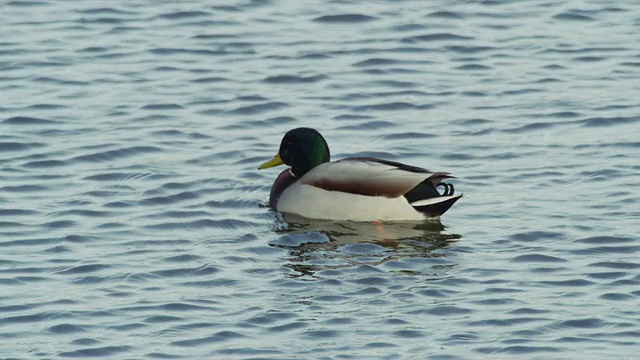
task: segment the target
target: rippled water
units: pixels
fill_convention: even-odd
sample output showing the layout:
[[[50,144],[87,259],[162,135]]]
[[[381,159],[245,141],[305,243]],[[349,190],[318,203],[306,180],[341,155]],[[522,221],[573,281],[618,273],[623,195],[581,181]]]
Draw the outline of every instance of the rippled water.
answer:
[[[636,359],[640,334],[640,241],[639,237],[640,109],[640,7],[633,1],[326,1],[49,1],[5,1],[0,7],[0,357],[6,359],[79,357],[219,359],[370,358],[403,359]],[[466,195],[438,223],[408,224],[327,223],[277,217],[264,206],[277,171],[256,171],[257,165],[274,154],[284,131],[297,126],[314,126],[326,136],[335,158],[356,155],[375,156],[457,174],[456,189]]]

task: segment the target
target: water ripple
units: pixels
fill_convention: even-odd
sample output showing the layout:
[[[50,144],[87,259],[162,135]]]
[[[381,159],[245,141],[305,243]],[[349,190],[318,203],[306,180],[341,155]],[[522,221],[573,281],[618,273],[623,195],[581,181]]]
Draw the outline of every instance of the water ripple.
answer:
[[[367,22],[377,19],[374,17],[361,14],[340,14],[338,15],[327,15],[315,18],[316,19],[312,19],[317,22],[330,23],[354,23]]]
[[[25,126],[30,125],[54,125],[58,123],[55,121],[40,118],[21,116],[14,116],[16,117],[7,118],[1,122],[5,124]]]

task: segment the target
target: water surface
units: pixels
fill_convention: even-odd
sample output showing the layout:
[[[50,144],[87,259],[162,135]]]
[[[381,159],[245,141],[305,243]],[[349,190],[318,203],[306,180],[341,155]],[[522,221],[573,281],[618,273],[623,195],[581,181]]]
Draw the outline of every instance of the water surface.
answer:
[[[627,359],[636,358],[640,333],[640,241],[638,235],[640,177],[639,40],[639,7],[632,1],[379,1],[362,3],[290,1],[76,1],[6,1],[0,8],[0,279],[0,358],[294,359]],[[456,174],[456,189],[465,195],[440,221],[417,224],[338,223],[281,218],[264,206],[277,171],[257,171],[255,167],[275,154],[282,134],[296,126],[313,126],[326,136],[334,157],[374,156]]]

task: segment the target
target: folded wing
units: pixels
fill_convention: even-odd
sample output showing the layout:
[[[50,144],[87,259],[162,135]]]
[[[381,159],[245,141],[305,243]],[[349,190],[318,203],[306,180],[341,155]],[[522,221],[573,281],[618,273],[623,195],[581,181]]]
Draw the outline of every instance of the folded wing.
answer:
[[[391,161],[363,157],[361,158],[349,158],[334,162],[321,164],[305,175],[301,180],[303,184],[314,186],[329,191],[336,191],[368,196],[381,196],[393,198],[409,194],[413,198],[407,200],[413,202],[431,197],[440,196],[435,187],[447,178],[454,178],[450,174],[442,172],[431,172],[425,169]],[[426,188],[418,193],[412,190],[416,189],[420,185]]]

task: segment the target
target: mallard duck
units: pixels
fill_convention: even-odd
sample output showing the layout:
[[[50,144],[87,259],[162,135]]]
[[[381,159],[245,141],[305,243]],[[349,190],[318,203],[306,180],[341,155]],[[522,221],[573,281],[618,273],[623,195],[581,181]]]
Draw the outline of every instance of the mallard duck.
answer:
[[[388,221],[421,220],[438,217],[447,211],[462,195],[454,196],[454,186],[442,180],[455,177],[445,172],[431,172],[422,168],[391,161],[368,157],[353,157],[331,162],[329,147],[321,134],[313,128],[301,127],[288,131],[283,138],[278,152],[272,159],[260,165],[258,169],[264,169],[284,164],[291,166],[277,177],[271,189],[269,203],[272,209],[279,212],[297,214],[308,218],[338,220],[367,221]],[[437,187],[443,187],[443,193],[438,192]]]

